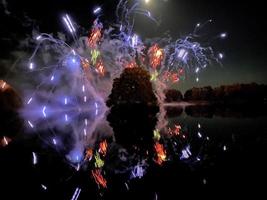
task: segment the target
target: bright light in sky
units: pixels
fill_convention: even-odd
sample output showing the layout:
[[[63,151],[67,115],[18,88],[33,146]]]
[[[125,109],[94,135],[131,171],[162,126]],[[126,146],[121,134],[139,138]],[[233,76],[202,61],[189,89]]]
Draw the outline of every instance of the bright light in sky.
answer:
[[[224,58],[224,55],[221,53],[219,53],[219,58],[222,59]]]
[[[149,3],[151,1],[149,0],[145,0],[145,3]]]
[[[98,7],[94,9],[93,12],[94,14],[98,14],[101,10],[101,7]]]
[[[226,38],[227,37],[227,33],[221,33],[220,36],[222,39]]]

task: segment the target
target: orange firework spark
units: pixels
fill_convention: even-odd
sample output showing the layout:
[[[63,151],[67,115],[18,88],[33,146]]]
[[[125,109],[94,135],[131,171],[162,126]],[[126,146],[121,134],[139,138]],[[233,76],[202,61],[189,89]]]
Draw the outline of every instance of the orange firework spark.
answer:
[[[175,125],[175,127],[173,133],[176,135],[180,135],[181,126],[179,125]]]
[[[181,127],[179,124],[178,125],[174,125],[174,128],[173,129],[169,127],[168,129],[168,133],[171,135],[176,135],[176,136],[180,135]]]
[[[90,148],[89,147],[86,151],[85,160],[91,160],[91,159],[93,155],[93,150]]]
[[[89,65],[89,60],[87,59],[82,59],[81,63],[83,68],[85,69],[89,68],[90,64]]]
[[[155,150],[157,154],[157,158],[156,163],[159,163],[157,164],[162,165],[163,162],[166,161],[167,156],[166,155],[166,150],[165,150],[163,145],[158,142],[156,142],[156,144],[154,146]]]
[[[102,76],[104,76],[105,72],[105,70],[103,62],[100,60],[96,65],[96,71]]]
[[[167,71],[163,72],[163,80],[166,82],[170,82],[174,83],[178,82],[182,79],[184,75],[184,71],[183,69],[179,69],[177,72],[173,72]]]
[[[104,188],[107,188],[107,183],[106,179],[102,176],[101,171],[98,169],[94,169],[96,170],[92,170],[92,176],[93,176],[96,183]]]
[[[180,78],[179,80],[179,75],[177,73],[173,73],[175,74],[172,74],[171,78],[173,83],[178,82],[179,82]]]
[[[153,67],[151,68],[156,68],[161,65],[161,64],[163,60],[164,54],[164,50],[160,48],[159,47],[157,44],[155,44],[148,50],[150,65]]]
[[[125,68],[132,68],[136,67],[136,63],[133,61],[134,62],[130,62],[125,65]]]
[[[93,28],[91,33],[88,38],[88,43],[91,48],[96,48],[97,43],[100,41],[102,35],[101,33],[101,29],[99,28]]]
[[[105,156],[106,154],[108,145],[106,140],[105,140],[101,142],[99,146],[99,152]]]
[[[0,148],[3,147],[7,146],[11,141],[11,139],[7,137],[4,136],[1,140],[0,138]]]
[[[173,83],[179,82],[180,81],[180,77],[182,74],[180,71],[180,69],[178,73],[173,73],[166,71],[164,72],[163,76],[163,80],[167,82],[170,81]]]
[[[169,76],[170,78],[171,74],[169,71],[165,71],[163,74],[163,80],[167,82],[168,80],[169,82]]]

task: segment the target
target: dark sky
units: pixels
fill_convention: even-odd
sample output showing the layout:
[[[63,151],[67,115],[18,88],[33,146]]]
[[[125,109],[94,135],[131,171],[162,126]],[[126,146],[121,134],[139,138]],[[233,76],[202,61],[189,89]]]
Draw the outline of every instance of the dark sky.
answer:
[[[179,85],[182,90],[189,87],[196,86],[210,85],[214,86],[223,84],[255,82],[260,83],[267,83],[267,54],[265,48],[267,44],[266,34],[267,20],[264,2],[259,0],[249,1],[200,0],[150,0],[149,4],[143,6],[148,8],[154,16],[160,19],[162,25],[158,26],[143,18],[137,17],[136,22],[136,33],[144,37],[156,37],[161,36],[168,30],[173,38],[177,38],[191,32],[197,23],[205,22],[206,20],[213,19],[213,23],[202,30],[202,34],[211,38],[222,32],[228,32],[228,39],[215,41],[211,44],[216,52],[223,52],[225,56],[222,67],[218,66],[211,66],[200,74],[200,82],[198,83],[189,80]],[[1,0],[1,41],[2,53],[1,58],[7,57],[17,44],[16,40],[21,39],[27,34],[31,34],[32,26],[26,26],[24,18],[26,16],[35,21],[35,25],[38,25],[41,32],[51,32],[64,31],[60,16],[67,11],[78,23],[87,28],[89,28],[93,20],[92,9],[97,5],[103,6],[103,15],[102,19],[105,21],[113,19],[116,0],[89,1],[75,0],[18,1],[16,0]]]

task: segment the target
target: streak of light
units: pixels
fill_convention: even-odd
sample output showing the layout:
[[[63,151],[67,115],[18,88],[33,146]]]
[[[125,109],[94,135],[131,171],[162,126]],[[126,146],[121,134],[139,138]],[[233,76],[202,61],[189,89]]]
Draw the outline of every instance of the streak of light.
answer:
[[[42,110],[43,115],[46,119],[46,112],[45,114],[46,106],[44,106]]]
[[[40,35],[36,37],[36,40],[38,40],[42,39],[42,36]]]
[[[37,157],[35,152],[32,152],[33,158],[33,165],[36,165],[37,163]]]
[[[32,96],[28,101],[27,104],[30,104],[32,100]]]
[[[31,62],[29,66],[29,69],[32,70],[33,70],[34,66],[35,65]]]
[[[57,145],[57,142],[55,138],[52,139],[54,140],[52,140],[54,145]]]
[[[6,82],[3,82],[2,87],[2,89],[4,89],[6,85]]]
[[[28,123],[32,129],[34,127],[32,123],[30,122],[32,121],[28,121]]]
[[[5,145],[8,145],[9,144],[8,141],[4,135],[3,139],[5,143]]]
[[[66,123],[68,120],[68,116],[69,115],[65,114],[65,119]]]
[[[77,187],[78,188],[76,188],[71,200],[77,200],[81,191],[81,189]]]
[[[129,190],[129,187],[127,183],[125,182],[126,189]]]
[[[107,188],[107,183],[106,179],[102,176],[101,171],[98,169],[94,170],[92,170],[93,179],[94,178],[96,183],[104,188]]]
[[[101,10],[101,7],[98,7],[94,9],[93,12],[94,14],[98,14]]]
[[[45,190],[47,190],[47,187],[45,185],[41,184],[41,187]]]

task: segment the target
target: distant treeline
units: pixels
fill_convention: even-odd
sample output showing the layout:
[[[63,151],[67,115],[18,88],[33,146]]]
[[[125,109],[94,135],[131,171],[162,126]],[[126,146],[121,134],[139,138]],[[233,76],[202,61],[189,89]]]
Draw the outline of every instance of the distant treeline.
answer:
[[[254,83],[249,84],[241,84],[225,85],[218,87],[213,88],[210,86],[198,88],[193,88],[188,90],[183,94],[178,90],[171,89],[165,91],[166,97],[165,102],[171,102],[188,101],[186,102],[195,101],[201,101],[213,103],[223,104],[246,103],[251,102],[266,103],[267,99],[267,85],[261,85]]]

